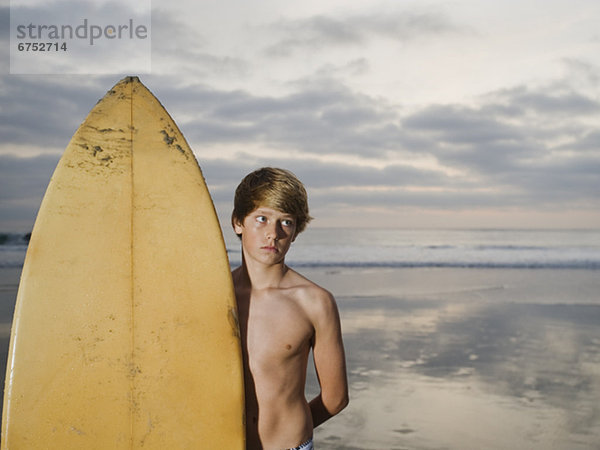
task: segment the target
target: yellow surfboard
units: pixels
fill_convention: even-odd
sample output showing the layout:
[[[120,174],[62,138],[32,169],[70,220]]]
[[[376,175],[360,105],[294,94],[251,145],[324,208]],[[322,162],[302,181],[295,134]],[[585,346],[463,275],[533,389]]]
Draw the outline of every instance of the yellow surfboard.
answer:
[[[2,429],[2,449],[244,449],[244,405],[242,363],[234,293],[225,247],[216,214],[201,172],[193,154],[173,120],[157,100],[134,76],[119,81],[96,105],[74,135],[58,165],[47,189],[34,227],[21,278],[12,331],[5,389]]]

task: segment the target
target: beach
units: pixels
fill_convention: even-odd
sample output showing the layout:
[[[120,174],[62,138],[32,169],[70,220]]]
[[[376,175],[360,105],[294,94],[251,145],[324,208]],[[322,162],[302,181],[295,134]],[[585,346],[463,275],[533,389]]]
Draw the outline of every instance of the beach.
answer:
[[[596,271],[444,268],[406,269],[340,269],[305,273],[336,294],[341,315],[347,356],[351,401],[347,409],[314,432],[320,449],[557,449],[600,449],[600,319],[600,281]],[[317,392],[314,374],[310,379],[309,396]]]
[[[482,234],[427,234],[403,233],[377,241],[361,232],[316,231],[301,237],[290,255],[290,265],[334,294],[340,310],[346,353],[351,403],[341,414],[314,430],[317,450],[381,449],[574,450],[600,449],[600,289],[598,232],[582,236],[588,247],[574,237],[580,233],[549,235],[538,241],[539,234]],[[0,267],[0,358],[4,374],[13,311],[21,269],[12,249]],[[309,399],[319,391],[314,370],[310,367],[306,392]],[[233,265],[239,260],[236,237],[227,236],[227,245]],[[363,255],[364,248],[374,249],[376,254]],[[373,262],[359,263],[370,258]]]

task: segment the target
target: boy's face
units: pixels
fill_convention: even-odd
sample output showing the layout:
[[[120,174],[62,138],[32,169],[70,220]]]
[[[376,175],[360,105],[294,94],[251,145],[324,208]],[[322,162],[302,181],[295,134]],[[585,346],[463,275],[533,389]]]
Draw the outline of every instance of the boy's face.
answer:
[[[260,206],[245,217],[243,223],[234,222],[234,229],[237,235],[241,235],[243,249],[245,257],[254,259],[265,264],[274,264],[283,261],[285,256],[296,236],[296,222],[294,216],[268,207]]]

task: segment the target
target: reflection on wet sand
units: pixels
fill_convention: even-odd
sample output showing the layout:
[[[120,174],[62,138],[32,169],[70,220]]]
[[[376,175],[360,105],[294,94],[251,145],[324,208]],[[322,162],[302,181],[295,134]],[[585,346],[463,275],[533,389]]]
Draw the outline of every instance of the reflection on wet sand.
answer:
[[[351,403],[348,409],[316,432],[319,449],[589,449],[600,448],[600,314],[600,304],[583,304],[571,296],[568,303],[552,302],[546,297],[543,304],[527,302],[529,297],[513,288],[514,301],[502,301],[496,297],[508,294],[459,289],[445,294],[418,294],[411,297],[387,296],[338,296],[343,323],[351,392]]]
[[[339,303],[346,349],[352,402],[342,413],[316,430],[315,440],[318,450],[389,449],[581,450],[600,449],[600,278],[597,271],[535,270],[407,269],[331,270],[314,269],[303,273],[333,292]],[[0,273],[0,373],[4,373],[19,271],[3,269]],[[312,396],[316,391],[316,376],[311,372],[307,393]]]

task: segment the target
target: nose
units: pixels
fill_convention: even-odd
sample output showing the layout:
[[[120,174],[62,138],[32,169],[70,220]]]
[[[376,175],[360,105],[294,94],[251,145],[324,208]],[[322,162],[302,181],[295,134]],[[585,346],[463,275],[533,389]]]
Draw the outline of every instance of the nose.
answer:
[[[276,241],[278,240],[277,225],[278,224],[275,223],[271,224],[266,228],[265,233],[267,240],[271,240]]]
[[[270,225],[266,230],[266,238],[269,240],[277,241],[281,239],[286,236],[285,230],[283,228],[280,222],[278,221],[271,224]]]

